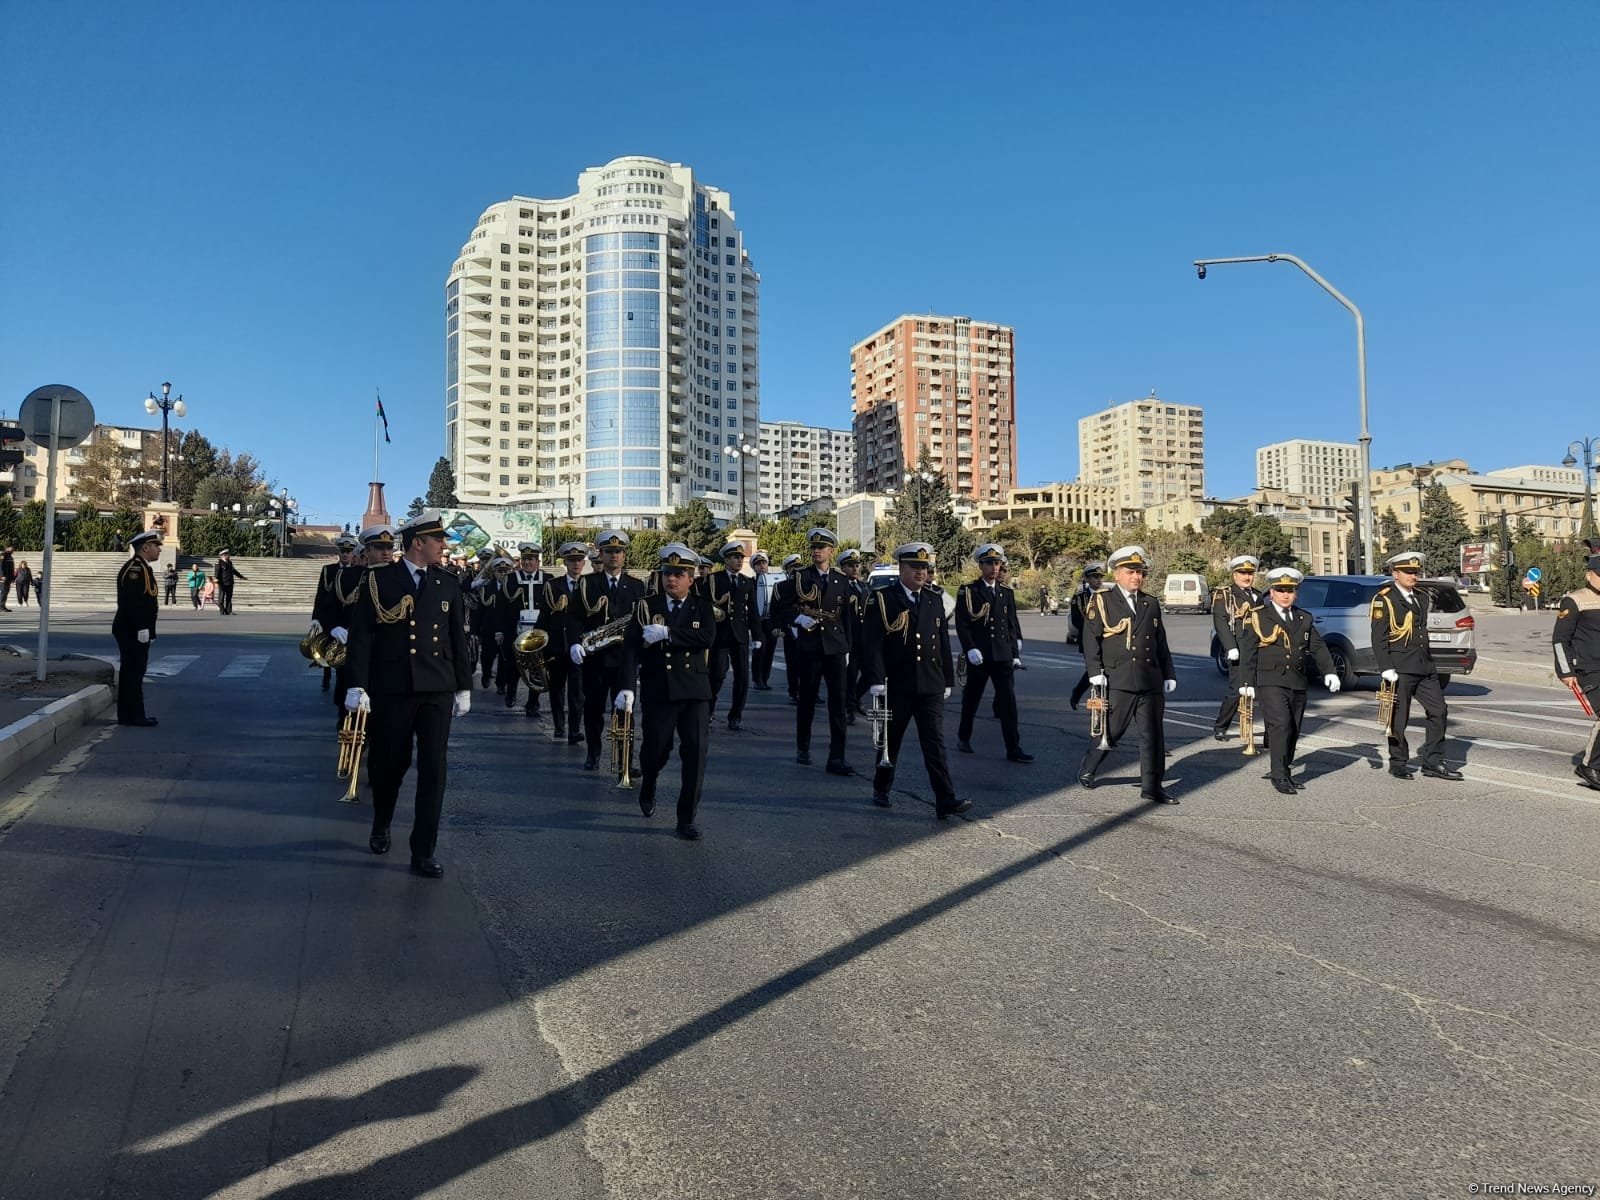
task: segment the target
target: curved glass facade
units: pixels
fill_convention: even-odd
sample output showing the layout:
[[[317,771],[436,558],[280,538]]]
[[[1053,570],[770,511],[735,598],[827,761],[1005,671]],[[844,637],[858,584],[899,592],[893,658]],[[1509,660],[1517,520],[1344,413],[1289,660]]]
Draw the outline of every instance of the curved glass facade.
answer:
[[[590,508],[659,507],[664,502],[659,465],[665,402],[662,381],[663,326],[666,300],[659,234],[626,232],[592,235],[585,238],[585,498]],[[631,469],[618,471],[619,461]]]

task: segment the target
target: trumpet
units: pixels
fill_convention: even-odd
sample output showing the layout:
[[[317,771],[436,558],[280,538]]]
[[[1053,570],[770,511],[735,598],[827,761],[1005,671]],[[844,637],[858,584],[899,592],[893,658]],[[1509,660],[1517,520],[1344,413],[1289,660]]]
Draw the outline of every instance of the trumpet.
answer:
[[[877,766],[881,768],[892,767],[892,763],[888,747],[891,712],[885,695],[874,695],[870,697],[866,716],[871,728],[871,744],[878,753]]]
[[[582,635],[579,642],[586,654],[591,654],[622,640],[627,626],[634,616],[630,613],[614,619]]]
[[[1098,685],[1090,685],[1090,695],[1084,704],[1090,715],[1089,735],[1093,739],[1098,739],[1098,749],[1110,749],[1107,739],[1107,720],[1112,707],[1106,697],[1104,688]]]
[[[1394,736],[1392,726],[1397,697],[1398,686],[1397,682],[1381,679],[1378,694],[1378,720],[1380,727],[1388,737]]]
[[[358,786],[360,761],[365,742],[367,711],[358,710],[345,714],[338,732],[338,757],[337,778],[350,778],[347,792],[340,798],[343,802],[359,803]]]
[[[1240,695],[1238,708],[1241,736],[1243,743],[1242,754],[1246,756],[1254,756],[1259,753],[1254,736],[1254,699],[1252,695]]]
[[[631,705],[620,709],[614,709],[610,728],[611,750],[611,768],[618,778],[617,787],[621,789],[632,789],[632,776],[633,711]]]

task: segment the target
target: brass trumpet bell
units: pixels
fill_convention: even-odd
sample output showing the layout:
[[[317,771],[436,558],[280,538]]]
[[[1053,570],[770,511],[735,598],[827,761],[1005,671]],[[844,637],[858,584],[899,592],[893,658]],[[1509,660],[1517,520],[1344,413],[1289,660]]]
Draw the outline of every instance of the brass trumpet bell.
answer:
[[[549,642],[549,633],[540,629],[529,629],[517,636],[513,645],[513,659],[523,682],[530,690],[542,692],[549,690],[548,672],[545,661],[545,652]]]

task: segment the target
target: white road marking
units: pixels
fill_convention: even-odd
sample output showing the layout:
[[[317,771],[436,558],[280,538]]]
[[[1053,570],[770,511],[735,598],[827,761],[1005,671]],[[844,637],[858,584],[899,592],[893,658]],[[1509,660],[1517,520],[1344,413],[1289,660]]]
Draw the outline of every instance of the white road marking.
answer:
[[[257,678],[262,674],[270,660],[271,655],[241,655],[234,658],[219,674],[218,678]]]
[[[169,678],[177,675],[199,659],[199,655],[166,655],[149,663],[146,670],[146,678]]]

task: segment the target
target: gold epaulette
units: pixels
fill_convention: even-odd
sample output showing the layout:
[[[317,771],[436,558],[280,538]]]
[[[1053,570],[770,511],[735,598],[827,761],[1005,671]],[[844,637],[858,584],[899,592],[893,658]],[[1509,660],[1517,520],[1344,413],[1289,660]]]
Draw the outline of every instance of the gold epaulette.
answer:
[[[391,563],[369,569],[366,576],[368,583],[368,590],[378,622],[382,624],[395,624],[408,619],[415,607],[415,595],[408,587],[405,593],[393,608],[384,606],[381,600],[378,578],[382,571],[396,569],[398,564]]]

